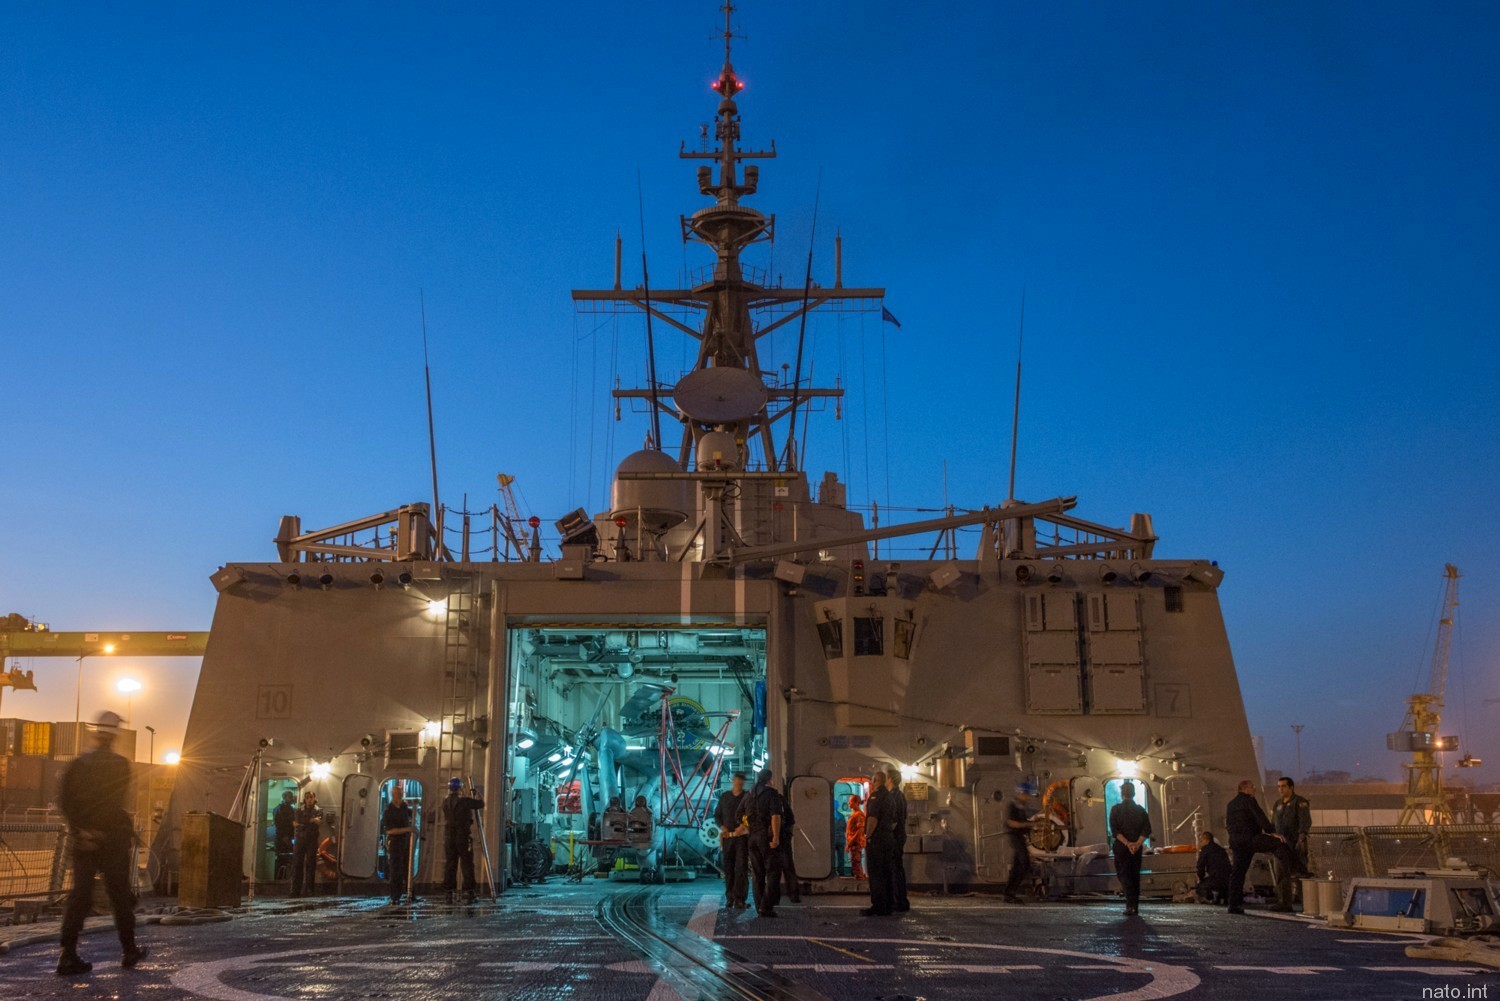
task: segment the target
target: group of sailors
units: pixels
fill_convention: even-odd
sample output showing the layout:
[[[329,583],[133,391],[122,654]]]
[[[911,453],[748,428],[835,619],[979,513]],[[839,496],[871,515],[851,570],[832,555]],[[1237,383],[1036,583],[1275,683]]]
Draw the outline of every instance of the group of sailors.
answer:
[[[774,919],[784,886],[789,900],[800,903],[800,889],[793,862],[792,849],[796,820],[790,800],[772,785],[773,774],[769,768],[758,773],[754,786],[747,789],[745,772],[733,773],[730,788],[720,795],[714,813],[720,841],[720,864],[725,885],[725,906],[732,911],[746,910],[753,899],[757,915]],[[871,905],[861,913],[871,916],[885,916],[910,910],[903,859],[906,836],[907,805],[898,769],[874,772],[867,801],[851,795],[845,836],[856,879],[868,879]]]
[[[1256,798],[1254,781],[1241,782],[1224,815],[1230,848],[1227,852],[1210,829],[1199,833],[1196,896],[1200,902],[1225,904],[1230,914],[1244,914],[1244,886],[1255,854],[1271,854],[1277,898],[1271,911],[1293,911],[1292,878],[1310,876],[1307,851],[1311,824],[1310,801],[1295,792],[1295,780],[1283,776],[1278,783],[1279,797],[1269,818]],[[731,788],[720,795],[714,817],[719,830],[726,908],[745,910],[752,898],[761,917],[774,917],[784,883],[792,901],[798,900],[798,883],[790,852],[795,820],[789,800],[772,785],[772,772],[767,768],[747,790],[745,773],[734,773]],[[898,769],[873,773],[868,799],[850,795],[844,841],[854,879],[868,880],[871,905],[860,913],[880,917],[909,910],[904,859],[908,811]],[[1139,913],[1142,864],[1153,831],[1149,812],[1138,802],[1135,783],[1127,779],[1120,786],[1120,800],[1108,813],[1109,846],[1127,917]],[[1009,848],[1009,872],[1003,898],[1007,903],[1022,904],[1021,892],[1034,881],[1030,832],[1035,824],[1036,786],[1025,780],[1017,785],[1006,806],[1003,832]]]
[[[278,875],[286,860],[291,899],[314,894],[319,860],[337,863],[330,838],[319,839],[323,817],[314,789],[304,788],[300,803],[291,791],[286,791],[273,815],[275,853],[278,860]],[[473,825],[484,805],[478,788],[465,791],[462,780],[456,777],[449,780],[448,794],[439,804],[443,823],[444,869],[442,887],[446,902],[452,904],[461,884],[464,901],[473,901],[477,886],[473,847]],[[405,799],[404,782],[398,780],[391,786],[390,797],[381,818],[380,828],[385,844],[385,869],[391,904],[395,905],[415,898],[410,892],[413,838],[419,836],[418,811],[421,806]]]

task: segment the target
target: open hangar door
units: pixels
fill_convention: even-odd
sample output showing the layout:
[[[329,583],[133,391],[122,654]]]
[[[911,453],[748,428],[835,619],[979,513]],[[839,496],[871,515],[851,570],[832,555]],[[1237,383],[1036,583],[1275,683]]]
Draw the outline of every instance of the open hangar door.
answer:
[[[736,770],[751,775],[769,762],[766,735],[766,631],[763,625],[627,622],[587,624],[545,622],[510,625],[507,771],[510,782],[511,851],[529,880],[564,871],[576,878],[682,880],[717,871],[717,829],[711,820],[714,804]]]

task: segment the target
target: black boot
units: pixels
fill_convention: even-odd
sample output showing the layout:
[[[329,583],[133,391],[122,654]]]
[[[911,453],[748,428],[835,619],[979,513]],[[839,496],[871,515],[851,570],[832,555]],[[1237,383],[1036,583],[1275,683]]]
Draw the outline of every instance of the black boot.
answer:
[[[76,952],[70,950],[64,952],[60,958],[56,971],[57,976],[73,976],[87,973],[92,970],[92,964],[81,959]]]
[[[149,948],[145,946],[135,945],[131,945],[123,950],[121,964],[125,968],[133,968],[143,959],[149,954]]]

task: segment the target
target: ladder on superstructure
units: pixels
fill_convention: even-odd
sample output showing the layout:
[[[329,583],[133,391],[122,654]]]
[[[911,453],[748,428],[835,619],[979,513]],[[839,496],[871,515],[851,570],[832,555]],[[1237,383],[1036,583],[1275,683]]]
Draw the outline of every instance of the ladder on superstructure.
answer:
[[[438,740],[438,796],[445,795],[448,781],[453,778],[467,779],[472,774],[471,747],[476,707],[484,681],[481,671],[482,651],[478,579],[470,574],[454,579],[455,586],[448,596],[445,617],[441,716],[441,730]]]

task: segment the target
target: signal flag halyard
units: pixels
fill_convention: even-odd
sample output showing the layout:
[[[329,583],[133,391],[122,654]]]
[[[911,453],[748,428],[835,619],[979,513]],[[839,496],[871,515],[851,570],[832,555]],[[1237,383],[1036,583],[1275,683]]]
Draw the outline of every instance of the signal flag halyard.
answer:
[[[898,319],[882,304],[881,311],[881,318],[882,322],[890,323],[896,326],[898,330],[902,328]]]

